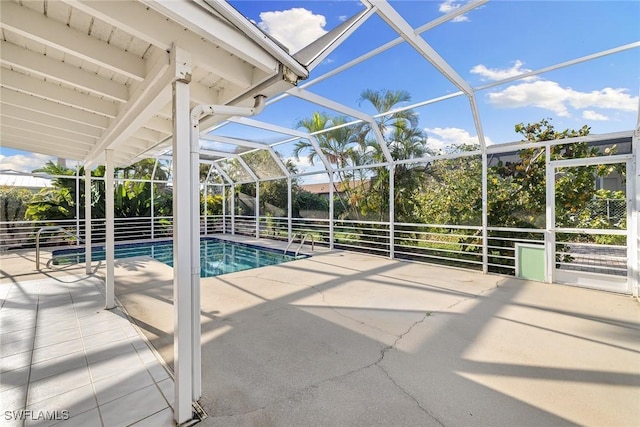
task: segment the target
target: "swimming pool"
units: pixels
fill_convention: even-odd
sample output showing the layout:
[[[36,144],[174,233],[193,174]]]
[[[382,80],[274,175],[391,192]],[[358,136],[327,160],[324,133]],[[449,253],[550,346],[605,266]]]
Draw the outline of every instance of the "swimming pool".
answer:
[[[223,274],[277,264],[307,257],[305,256],[295,256],[289,251],[286,255],[281,251],[240,243],[226,241],[214,238],[201,238],[200,246],[201,258],[201,277],[211,277]],[[115,258],[120,259],[141,256],[148,256],[173,267],[173,242],[168,240],[150,242],[115,245]],[[57,265],[65,265],[85,262],[84,247],[75,249],[68,249],[54,250],[52,256],[52,264]],[[97,246],[92,248],[92,261],[98,261],[105,260],[105,246]]]

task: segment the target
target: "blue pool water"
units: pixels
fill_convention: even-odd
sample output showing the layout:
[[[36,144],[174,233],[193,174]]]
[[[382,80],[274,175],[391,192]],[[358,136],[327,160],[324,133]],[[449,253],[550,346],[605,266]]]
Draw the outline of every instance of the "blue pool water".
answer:
[[[280,251],[239,243],[225,241],[213,238],[201,238],[200,246],[201,258],[201,277],[211,277],[223,274],[286,262],[296,259],[304,258],[305,256],[296,257],[290,252],[286,254]],[[170,266],[173,266],[173,243],[170,239],[162,241],[128,244],[120,244],[115,246],[115,258],[118,259],[141,256],[149,256]],[[53,265],[65,265],[85,262],[84,248],[70,249],[54,250],[52,259]],[[105,260],[105,246],[97,246],[92,248],[92,261]]]

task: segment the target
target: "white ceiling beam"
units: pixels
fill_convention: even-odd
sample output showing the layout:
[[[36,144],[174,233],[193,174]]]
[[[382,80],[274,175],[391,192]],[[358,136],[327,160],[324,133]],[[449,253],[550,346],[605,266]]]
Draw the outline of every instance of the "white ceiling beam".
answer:
[[[41,133],[27,129],[21,128],[5,127],[3,124],[2,129],[2,135],[15,136],[35,141],[43,145],[53,144],[57,144],[62,147],[71,145],[81,149],[89,149],[94,143],[90,141],[74,141],[73,144],[67,138],[63,138],[51,135],[44,135]]]
[[[150,129],[142,127],[137,130],[132,137],[151,142],[158,143],[165,139],[168,135],[167,134]]]
[[[116,47],[106,42],[90,36],[80,31],[47,17],[40,13],[12,2],[4,2],[2,6],[3,10],[0,19],[0,27],[18,34],[29,39],[33,40],[117,73],[121,74],[129,78],[140,81],[144,79],[146,73],[145,61],[140,57]]]
[[[0,40],[0,60],[3,64],[11,66],[55,80],[108,98],[117,101],[126,102],[129,96],[127,87],[116,82],[99,76],[94,73],[85,71],[76,67],[53,59],[47,56],[22,48],[10,43]]]
[[[376,6],[378,15],[389,25],[408,43],[419,53],[424,57],[458,88],[469,96],[473,94],[473,90],[469,84],[434,50],[408,23],[388,2],[380,0],[375,0],[370,2]]]
[[[109,119],[105,117],[54,102],[8,89],[4,88],[0,88],[0,99],[3,104],[9,104],[33,111],[33,114],[45,114],[89,125],[103,129],[109,125]]]
[[[3,104],[1,110],[2,116],[21,120],[30,125],[34,124],[39,124],[47,127],[51,129],[62,130],[84,136],[96,138],[100,137],[102,131],[101,129],[65,119],[42,114],[35,114],[30,110],[12,105]]]
[[[69,5],[92,15],[165,51],[170,50],[173,43],[183,46],[187,46],[193,57],[197,59],[197,65],[239,86],[248,87],[253,83],[253,69],[245,61],[231,55],[214,45],[203,41],[201,37],[185,29],[182,25],[173,24],[162,15],[139,2],[124,1],[118,2],[118,7],[114,7],[112,1],[88,1],[66,0]],[[167,6],[175,2],[167,2],[163,5],[159,5],[154,2],[148,2],[151,8]]]
[[[20,119],[7,116],[3,114],[0,117],[0,125],[4,128],[27,129],[36,133],[43,135],[43,137],[52,136],[66,139],[71,142],[79,142],[92,144],[96,142],[97,138],[84,135],[50,127],[37,122],[30,122]]]
[[[44,145],[39,142],[19,137],[6,135],[2,135],[0,143],[3,147],[10,148],[58,157],[74,160],[81,160],[86,154],[87,150],[78,149],[66,144],[66,146],[50,145]]]
[[[0,84],[4,87],[29,94],[91,112],[113,118],[117,113],[117,107],[114,103],[67,88],[13,71],[4,69],[0,75]]]
[[[146,79],[133,91],[131,98],[106,130],[98,143],[92,150],[85,161],[92,162],[94,157],[98,156],[106,149],[115,149],[117,145],[126,141],[137,129],[141,127],[155,115],[159,109],[171,101],[171,83],[174,78],[167,56],[160,56],[153,68],[148,74]]]
[[[164,119],[157,116],[153,116],[143,125],[147,128],[169,135],[173,133],[172,124],[171,120]]]

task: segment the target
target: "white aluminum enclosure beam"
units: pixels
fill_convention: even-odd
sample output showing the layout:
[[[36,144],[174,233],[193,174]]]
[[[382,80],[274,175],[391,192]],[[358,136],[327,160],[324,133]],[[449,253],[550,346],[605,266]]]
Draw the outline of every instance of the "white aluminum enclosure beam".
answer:
[[[220,165],[214,162],[213,161],[212,165],[216,170],[227,182],[227,183],[232,185],[235,183],[234,182],[229,176],[220,166]]]
[[[290,71],[296,76],[288,75],[293,80],[304,79],[308,77],[308,70],[290,56],[286,50],[270,38],[265,35],[257,26],[249,21],[245,17],[226,1],[219,1],[203,0],[202,2],[207,4],[213,9],[229,20],[231,24],[239,28],[241,32],[251,39],[264,49],[279,62],[283,64]],[[235,43],[235,40],[231,40],[231,44]]]
[[[251,148],[263,150],[267,150],[281,170],[282,170],[285,177],[290,175],[290,173],[278,155],[275,151],[271,145],[265,144],[253,141],[242,140],[237,138],[231,138],[222,136],[214,135],[209,135],[205,137],[200,137],[201,140],[231,144]]]
[[[327,172],[331,172],[332,168],[330,163],[322,151],[317,140],[313,135],[303,132],[288,128],[267,123],[244,117],[232,118],[229,121],[271,131],[282,134],[295,136],[304,139],[308,140],[315,150]]]
[[[378,15],[397,32],[408,43],[419,53],[425,58],[459,89],[468,95],[472,94],[473,90],[469,84],[434,50],[406,21],[391,5],[385,1],[377,0],[370,2],[376,6]]]
[[[23,48],[8,42],[0,40],[1,63],[18,68],[52,79],[107,98],[114,101],[126,102],[129,97],[126,86],[82,69]]]
[[[0,27],[4,29],[76,57],[88,62],[107,69],[135,80],[142,81],[145,76],[145,62],[142,58],[118,48],[57,21],[48,18],[42,14],[12,2],[3,2],[2,13],[0,17]]]
[[[635,42],[614,48],[602,51],[560,63],[547,67],[510,77],[474,88],[475,91],[479,91],[494,87],[514,81],[541,74],[585,62],[602,57],[613,54],[640,47],[640,42]]]
[[[368,123],[386,159],[388,163],[393,163],[393,159],[388,147],[380,130],[377,123],[372,116],[365,114],[360,111],[313,93],[295,88],[294,88],[287,92],[289,92],[294,96],[313,103],[353,117]]]

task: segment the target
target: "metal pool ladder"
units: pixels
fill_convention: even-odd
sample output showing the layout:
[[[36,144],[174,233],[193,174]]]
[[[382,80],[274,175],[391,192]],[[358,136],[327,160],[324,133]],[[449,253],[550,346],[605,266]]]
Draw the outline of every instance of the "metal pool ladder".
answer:
[[[294,255],[297,256],[300,250],[305,242],[306,238],[310,236],[311,239],[312,251],[314,251],[314,238],[313,234],[307,233],[306,234],[300,233],[295,233],[292,238],[289,242],[284,252],[286,254],[294,241],[296,237],[300,237],[301,239],[300,243]]]
[[[36,237],[36,264],[37,270],[40,270],[40,235],[44,232],[52,232],[57,231],[62,232],[70,237],[74,237],[77,241],[81,242],[83,241],[80,237],[75,234],[70,232],[64,228],[59,226],[47,226],[42,228],[38,230]]]

